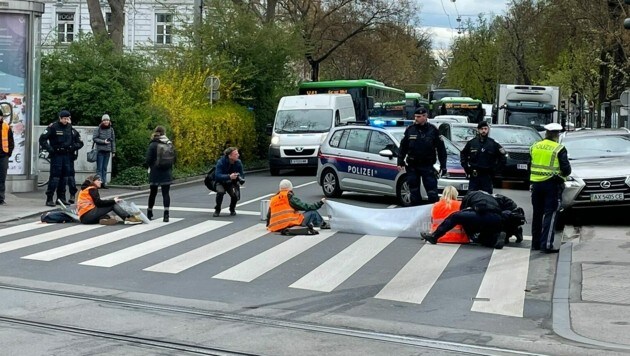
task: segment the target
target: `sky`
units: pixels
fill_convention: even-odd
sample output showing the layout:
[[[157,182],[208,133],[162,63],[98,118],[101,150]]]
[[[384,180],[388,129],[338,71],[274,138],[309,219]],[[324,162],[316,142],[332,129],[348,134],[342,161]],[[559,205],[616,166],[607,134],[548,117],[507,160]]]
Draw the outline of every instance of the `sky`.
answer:
[[[457,20],[459,14],[463,22],[469,19],[475,20],[480,13],[483,13],[485,17],[490,17],[493,15],[503,15],[507,7],[508,0],[420,0],[421,8],[420,14],[422,27],[432,33],[433,45],[434,50],[448,48],[454,38],[459,37],[457,29],[459,24]]]

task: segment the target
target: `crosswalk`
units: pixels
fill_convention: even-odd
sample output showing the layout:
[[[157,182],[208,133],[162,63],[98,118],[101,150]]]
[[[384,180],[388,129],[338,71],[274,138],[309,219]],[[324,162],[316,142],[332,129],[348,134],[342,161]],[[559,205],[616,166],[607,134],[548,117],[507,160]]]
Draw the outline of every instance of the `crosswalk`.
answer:
[[[322,230],[319,235],[286,237],[269,234],[262,222],[236,229],[232,220],[198,220],[172,217],[170,223],[154,222],[147,224],[110,227],[98,225],[28,223],[0,229],[0,255],[9,252],[23,260],[50,262],[88,252],[90,259],[76,262],[82,266],[112,268],[167,249],[174,249],[192,239],[203,238],[206,243],[176,255],[165,253],[162,262],[153,261],[139,268],[146,272],[175,275],[196,266],[202,267],[215,258],[251,245],[260,239],[277,236],[270,248],[268,243],[259,245],[265,247],[252,256],[208,275],[209,279],[249,283],[274,270],[283,268],[288,261],[303,257],[323,242],[343,238],[341,234],[333,230]],[[470,310],[474,312],[523,317],[530,253],[529,248],[508,246],[502,250],[493,250]],[[413,245],[418,250],[387,280],[382,282],[380,289],[372,298],[377,299],[421,305],[449,265],[457,262],[455,256],[463,248],[459,245],[432,245],[419,243]],[[396,238],[373,235],[355,236],[356,240],[350,244],[346,243],[325,260],[286,285],[288,289],[330,293],[338,290],[340,286],[360,274],[359,272],[392,246]],[[28,249],[29,253],[20,256],[19,249]],[[38,245],[42,250],[33,252]],[[95,255],[94,251],[105,251]]]

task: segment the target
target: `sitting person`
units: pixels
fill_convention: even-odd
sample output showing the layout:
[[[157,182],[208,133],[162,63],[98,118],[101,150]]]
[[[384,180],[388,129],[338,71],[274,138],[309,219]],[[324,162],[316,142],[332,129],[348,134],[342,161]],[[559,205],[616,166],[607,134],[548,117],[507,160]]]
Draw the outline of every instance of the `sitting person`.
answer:
[[[437,228],[434,232],[429,233],[425,232],[421,233],[421,237],[432,244],[437,243],[438,239],[458,225],[462,225],[468,236],[478,236],[478,238],[471,238],[472,242],[477,242],[485,246],[497,249],[502,249],[506,235],[503,229],[501,210],[499,205],[494,196],[483,191],[472,191],[465,196],[461,203],[460,210],[449,215]]]
[[[101,199],[98,191],[102,185],[102,181],[99,175],[92,175],[87,177],[81,187],[77,200],[77,208],[80,222],[84,224],[95,224],[100,223],[104,225],[112,225],[117,223],[118,221],[106,214],[113,212],[124,220],[125,224],[139,224],[143,222],[137,217],[130,214],[118,204],[123,200],[117,197],[113,199]]]
[[[438,227],[450,214],[460,210],[461,202],[457,200],[458,196],[458,192],[456,188],[452,186],[446,186],[443,191],[442,196],[438,202],[433,205],[431,218],[432,220],[431,232],[435,232]],[[468,237],[464,231],[462,225],[456,225],[455,227],[448,231],[436,241],[439,243],[451,243],[466,244],[470,242]]]
[[[523,239],[523,231],[522,226],[525,222],[524,210],[517,205],[511,198],[498,194],[493,194],[498,203],[502,211],[503,223],[503,229],[506,233],[505,244],[508,244],[511,236],[516,236],[516,243],[521,243]]]
[[[321,229],[330,229],[329,225],[325,222],[322,217],[317,211],[325,203],[325,197],[319,201],[311,204],[303,202],[295,196],[292,190],[293,188],[291,181],[284,179],[279,183],[279,192],[271,198],[269,208],[267,214],[267,227],[269,231],[276,232],[280,232],[288,228],[295,226],[305,226],[311,228],[318,225]]]

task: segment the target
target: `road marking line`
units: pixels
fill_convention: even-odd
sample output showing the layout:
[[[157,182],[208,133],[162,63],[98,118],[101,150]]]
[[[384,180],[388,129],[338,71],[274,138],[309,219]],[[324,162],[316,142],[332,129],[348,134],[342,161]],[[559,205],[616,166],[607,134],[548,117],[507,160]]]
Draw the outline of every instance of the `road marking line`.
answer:
[[[0,232],[0,237],[6,236],[23,232],[37,229],[47,227],[53,226],[54,225],[40,222],[32,222],[34,223],[29,223],[1,229]]]
[[[172,233],[167,234],[157,238],[96,258],[79,263],[85,265],[104,267],[112,267],[117,265],[165,248],[193,238],[231,223],[212,220],[209,220]]]
[[[178,273],[192,267],[218,256],[267,234],[268,232],[264,224],[257,224],[249,228],[238,232],[173,258],[144,269],[146,271],[169,273]]]
[[[254,199],[237,204],[236,207],[238,207],[249,204],[253,202],[259,201],[266,198],[271,197],[277,194],[277,192],[273,192],[275,193],[268,194]],[[293,187],[293,190],[316,183],[316,181],[312,181],[299,185]]]
[[[488,313],[519,317],[523,317],[526,284],[528,274],[530,255],[530,248],[514,248],[507,246],[500,250],[494,250],[487,269],[485,273],[478,291],[476,298],[485,298],[482,300],[474,300],[471,311]]]
[[[326,292],[331,292],[337,287],[351,276],[395,240],[395,237],[390,237],[371,235],[365,235],[336,255],[328,260],[312,271],[288,287]]]
[[[66,228],[32,236],[0,244],[0,253],[6,252],[46,242],[79,234],[96,229],[104,227],[104,225],[85,225],[81,224],[77,225],[73,224]]]
[[[424,299],[453,257],[459,248],[460,244],[445,244],[433,245],[426,243],[414,256],[374,298],[383,299],[412,303],[421,304]]]
[[[200,212],[207,213],[214,212],[214,209],[206,208],[183,207],[174,207],[172,206],[168,209],[171,211],[195,212]],[[237,210],[237,215],[260,215],[260,212],[250,211]],[[145,209],[148,207],[145,205],[136,205],[140,209]],[[154,206],[153,210],[163,210],[163,207]],[[227,217],[227,212],[223,214]]]
[[[335,233],[327,230],[325,231],[320,231],[319,235],[298,236],[294,236],[285,242],[272,248],[249,259],[212,277],[213,278],[246,282],[250,282],[258,277],[275,268],[287,261],[323,241]]]
[[[28,259],[46,261],[50,261],[101,246],[149,231],[166,226],[169,224],[182,220],[183,219],[173,218],[168,223],[154,222],[147,224],[134,225],[126,228],[114,231],[98,236],[48,250],[22,257],[22,259]]]

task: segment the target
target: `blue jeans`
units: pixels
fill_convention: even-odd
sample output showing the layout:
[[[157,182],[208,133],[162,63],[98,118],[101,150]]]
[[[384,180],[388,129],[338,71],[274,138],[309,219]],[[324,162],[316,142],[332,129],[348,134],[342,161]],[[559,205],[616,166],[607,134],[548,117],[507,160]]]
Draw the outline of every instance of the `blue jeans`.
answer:
[[[97,162],[96,160],[97,166],[96,173],[100,176],[103,184],[107,183],[107,169],[110,157],[111,152],[105,151],[98,151],[97,158]]]
[[[304,217],[304,219],[302,223],[302,226],[307,226],[310,222],[314,227],[319,227],[323,223],[323,219],[321,215],[316,210],[312,210],[310,211],[306,211],[303,213]]]

